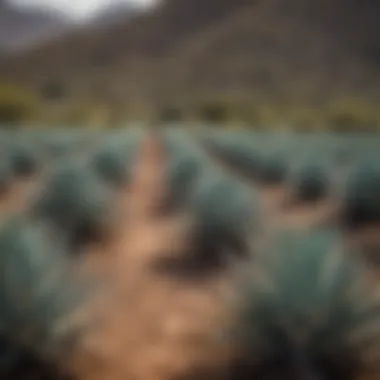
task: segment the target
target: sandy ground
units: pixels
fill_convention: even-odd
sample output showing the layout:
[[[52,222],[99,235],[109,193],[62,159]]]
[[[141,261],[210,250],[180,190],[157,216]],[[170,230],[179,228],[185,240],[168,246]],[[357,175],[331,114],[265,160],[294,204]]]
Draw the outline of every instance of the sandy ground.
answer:
[[[107,311],[100,328],[89,334],[83,343],[82,351],[77,356],[76,369],[82,379],[130,379],[141,380],[181,378],[197,368],[205,375],[201,378],[207,379],[207,372],[222,366],[228,356],[228,349],[221,344],[218,334],[222,332],[228,313],[229,286],[226,278],[215,278],[199,284],[185,284],[169,278],[164,279],[148,273],[144,273],[135,271],[133,278],[126,275],[124,281],[126,287],[120,287],[118,292],[108,299],[103,306]]]
[[[5,218],[10,215],[15,213],[22,212],[28,205],[30,201],[36,192],[42,180],[42,174],[25,179],[17,180],[13,182],[10,188],[0,199],[0,217]]]

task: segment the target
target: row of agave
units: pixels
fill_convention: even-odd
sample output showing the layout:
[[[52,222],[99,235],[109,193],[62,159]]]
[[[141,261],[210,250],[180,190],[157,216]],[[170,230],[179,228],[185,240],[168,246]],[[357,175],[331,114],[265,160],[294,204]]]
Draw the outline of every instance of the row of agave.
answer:
[[[379,377],[380,319],[379,291],[368,275],[368,270],[352,251],[342,245],[338,231],[317,230],[306,234],[287,230],[273,236],[263,234],[264,218],[256,192],[216,165],[192,139],[181,133],[168,132],[160,139],[167,156],[161,181],[166,188],[153,212],[145,212],[155,194],[160,192],[161,183],[148,180],[143,160],[156,145],[140,131],[91,139],[81,136],[77,150],[67,145],[59,156],[53,159],[44,140],[36,151],[47,174],[40,190],[25,213],[6,221],[0,230],[1,269],[0,284],[1,311],[0,369],[3,379],[53,379],[60,378],[135,379],[128,372],[84,373],[69,364],[80,355],[84,340],[97,327],[95,310],[85,318],[79,313],[101,294],[109,292],[109,287],[98,289],[102,278],[89,279],[77,271],[81,258],[73,253],[83,252],[86,244],[100,239],[105,241],[114,215],[120,212],[126,194],[137,192],[137,207],[127,208],[134,224],[142,223],[155,225],[170,215],[191,214],[192,223],[188,226],[190,238],[185,249],[179,249],[175,256],[187,271],[195,264],[196,272],[226,262],[227,257],[242,258],[247,274],[234,283],[237,297],[229,306],[232,315],[227,324],[209,327],[215,330],[220,344],[229,348],[228,359],[211,368],[193,363],[193,368],[174,378],[231,379],[374,379]],[[159,244],[152,249],[170,249],[169,241],[162,248]],[[142,183],[152,190],[146,192]],[[109,366],[114,358],[108,356]],[[256,244],[266,238],[265,244]]]
[[[380,177],[379,152],[380,140],[377,135],[370,136],[352,135],[341,137],[326,135],[296,136],[284,134],[275,135],[259,134],[233,133],[205,134],[201,136],[201,141],[208,151],[216,157],[229,164],[234,170],[239,171],[246,177],[264,185],[273,186],[284,186],[290,190],[287,202],[291,204],[300,203],[312,204],[321,200],[329,199],[340,205],[339,221],[341,226],[353,228],[380,223]]]

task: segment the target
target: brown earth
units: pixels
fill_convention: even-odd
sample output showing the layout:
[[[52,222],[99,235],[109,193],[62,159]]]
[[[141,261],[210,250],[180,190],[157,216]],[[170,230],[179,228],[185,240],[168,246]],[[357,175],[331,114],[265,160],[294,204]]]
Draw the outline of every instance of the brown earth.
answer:
[[[0,199],[0,216],[1,218],[9,216],[9,215],[21,212],[27,208],[29,202],[36,192],[41,181],[42,175],[37,175],[27,179],[23,179],[17,180],[12,183],[10,188]]]

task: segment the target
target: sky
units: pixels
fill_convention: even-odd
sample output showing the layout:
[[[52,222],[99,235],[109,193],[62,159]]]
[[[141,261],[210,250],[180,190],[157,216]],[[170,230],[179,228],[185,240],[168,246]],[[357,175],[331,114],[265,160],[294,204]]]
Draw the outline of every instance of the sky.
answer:
[[[115,2],[115,0],[10,0],[14,3],[19,5],[34,6],[46,6],[52,9],[56,9],[64,12],[77,19],[81,19],[85,18],[90,17],[94,14],[99,10],[105,7],[110,1]],[[117,2],[125,2],[134,3],[143,6],[147,6],[153,4],[156,0],[117,0]]]

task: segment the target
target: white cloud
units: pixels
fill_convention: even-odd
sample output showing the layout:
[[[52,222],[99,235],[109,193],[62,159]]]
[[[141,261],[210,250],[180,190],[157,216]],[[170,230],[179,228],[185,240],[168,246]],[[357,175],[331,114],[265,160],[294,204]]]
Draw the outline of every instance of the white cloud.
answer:
[[[115,0],[11,0],[11,1],[20,5],[31,6],[43,6],[58,10],[63,11],[77,18],[81,18],[90,16],[111,2],[115,2]],[[150,5],[156,1],[154,0],[119,0],[117,1],[131,2],[136,3],[142,6],[146,6]]]

